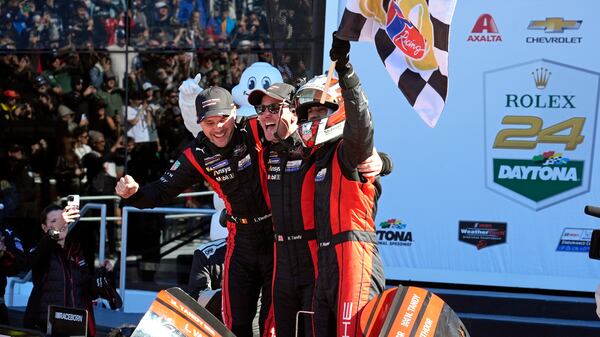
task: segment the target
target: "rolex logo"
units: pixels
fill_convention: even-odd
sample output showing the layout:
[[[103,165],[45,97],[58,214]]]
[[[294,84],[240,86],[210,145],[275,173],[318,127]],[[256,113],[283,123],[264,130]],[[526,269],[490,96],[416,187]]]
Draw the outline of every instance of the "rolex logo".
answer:
[[[532,74],[535,84],[536,88],[540,89],[541,90],[545,89],[548,83],[551,72],[546,68],[537,68]]]

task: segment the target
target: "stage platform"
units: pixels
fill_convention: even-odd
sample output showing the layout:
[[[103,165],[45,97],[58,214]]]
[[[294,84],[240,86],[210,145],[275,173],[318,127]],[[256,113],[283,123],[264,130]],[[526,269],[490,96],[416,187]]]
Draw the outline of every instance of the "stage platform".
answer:
[[[421,284],[410,284],[424,287],[437,294],[457,312],[472,337],[600,337],[600,320],[595,313],[595,303],[592,294],[581,293],[569,295],[560,295],[520,292],[443,288],[439,283],[432,287],[428,287]],[[98,337],[104,337],[112,328],[127,324],[136,324],[142,318],[143,313],[126,313],[97,308],[95,312],[98,329]],[[10,308],[11,322],[22,322],[24,307]]]

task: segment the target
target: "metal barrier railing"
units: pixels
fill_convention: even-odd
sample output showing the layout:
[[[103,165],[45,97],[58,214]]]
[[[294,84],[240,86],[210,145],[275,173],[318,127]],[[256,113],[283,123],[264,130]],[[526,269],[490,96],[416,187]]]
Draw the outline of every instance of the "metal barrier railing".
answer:
[[[217,212],[213,209],[184,208],[160,207],[148,209],[139,209],[131,206],[127,206],[122,208],[121,247],[120,263],[119,274],[119,293],[122,299],[123,305],[119,310],[124,311],[126,299],[126,295],[125,291],[126,285],[126,268],[128,225],[128,219],[129,213],[181,213],[207,215],[211,215]]]
[[[31,281],[32,277],[32,272],[30,269],[27,274],[21,278],[13,278],[9,279],[8,284],[8,292],[7,296],[8,298],[8,302],[7,302],[9,307],[13,306],[14,300],[14,288],[15,284],[23,284],[28,282]]]
[[[129,212],[158,213],[179,213],[168,216],[168,218],[183,218],[207,215],[211,215],[216,211],[212,209],[172,208],[158,208],[141,210],[130,206],[123,207],[123,217],[106,217],[107,209],[106,204],[90,203],[86,203],[80,210],[81,217],[90,209],[100,209],[101,214],[100,217],[82,217],[76,222],[69,225],[69,230],[79,222],[96,221],[100,220],[99,247],[98,259],[102,263],[105,258],[106,234],[106,222],[122,219],[120,275],[119,282],[120,286],[119,290],[124,304],[125,300],[125,275],[126,261],[127,239],[127,216]],[[12,306],[14,302],[14,285],[30,282],[32,277],[32,272],[30,271],[22,278],[11,278],[8,283],[8,306]],[[115,195],[106,195],[102,196],[80,196],[80,201],[120,200],[122,197]],[[194,196],[205,196],[214,194],[214,191],[203,191],[199,192],[180,193],[176,198]],[[57,200],[64,203],[68,197],[62,197]],[[4,208],[4,204],[0,203],[0,210]],[[124,306],[120,309],[123,310]]]

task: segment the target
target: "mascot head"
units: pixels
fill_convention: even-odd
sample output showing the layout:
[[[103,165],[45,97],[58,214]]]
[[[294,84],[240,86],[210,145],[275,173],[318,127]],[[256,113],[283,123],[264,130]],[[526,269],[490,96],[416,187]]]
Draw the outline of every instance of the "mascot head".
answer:
[[[283,82],[282,76],[278,69],[274,67],[270,64],[265,62],[255,62],[249,67],[245,69],[241,76],[239,84],[232,89],[232,94],[234,102],[239,107],[237,111],[238,115],[246,116],[255,114],[255,109],[248,101],[248,96],[250,92],[256,89],[266,90],[271,84],[276,83]]]

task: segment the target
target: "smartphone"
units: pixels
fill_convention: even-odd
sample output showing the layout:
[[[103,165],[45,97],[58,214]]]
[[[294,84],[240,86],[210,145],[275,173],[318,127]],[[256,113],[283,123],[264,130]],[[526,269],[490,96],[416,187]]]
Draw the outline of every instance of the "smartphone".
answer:
[[[79,209],[80,205],[80,196],[78,195],[71,195],[67,196],[67,206],[70,206],[71,208],[75,208]]]

